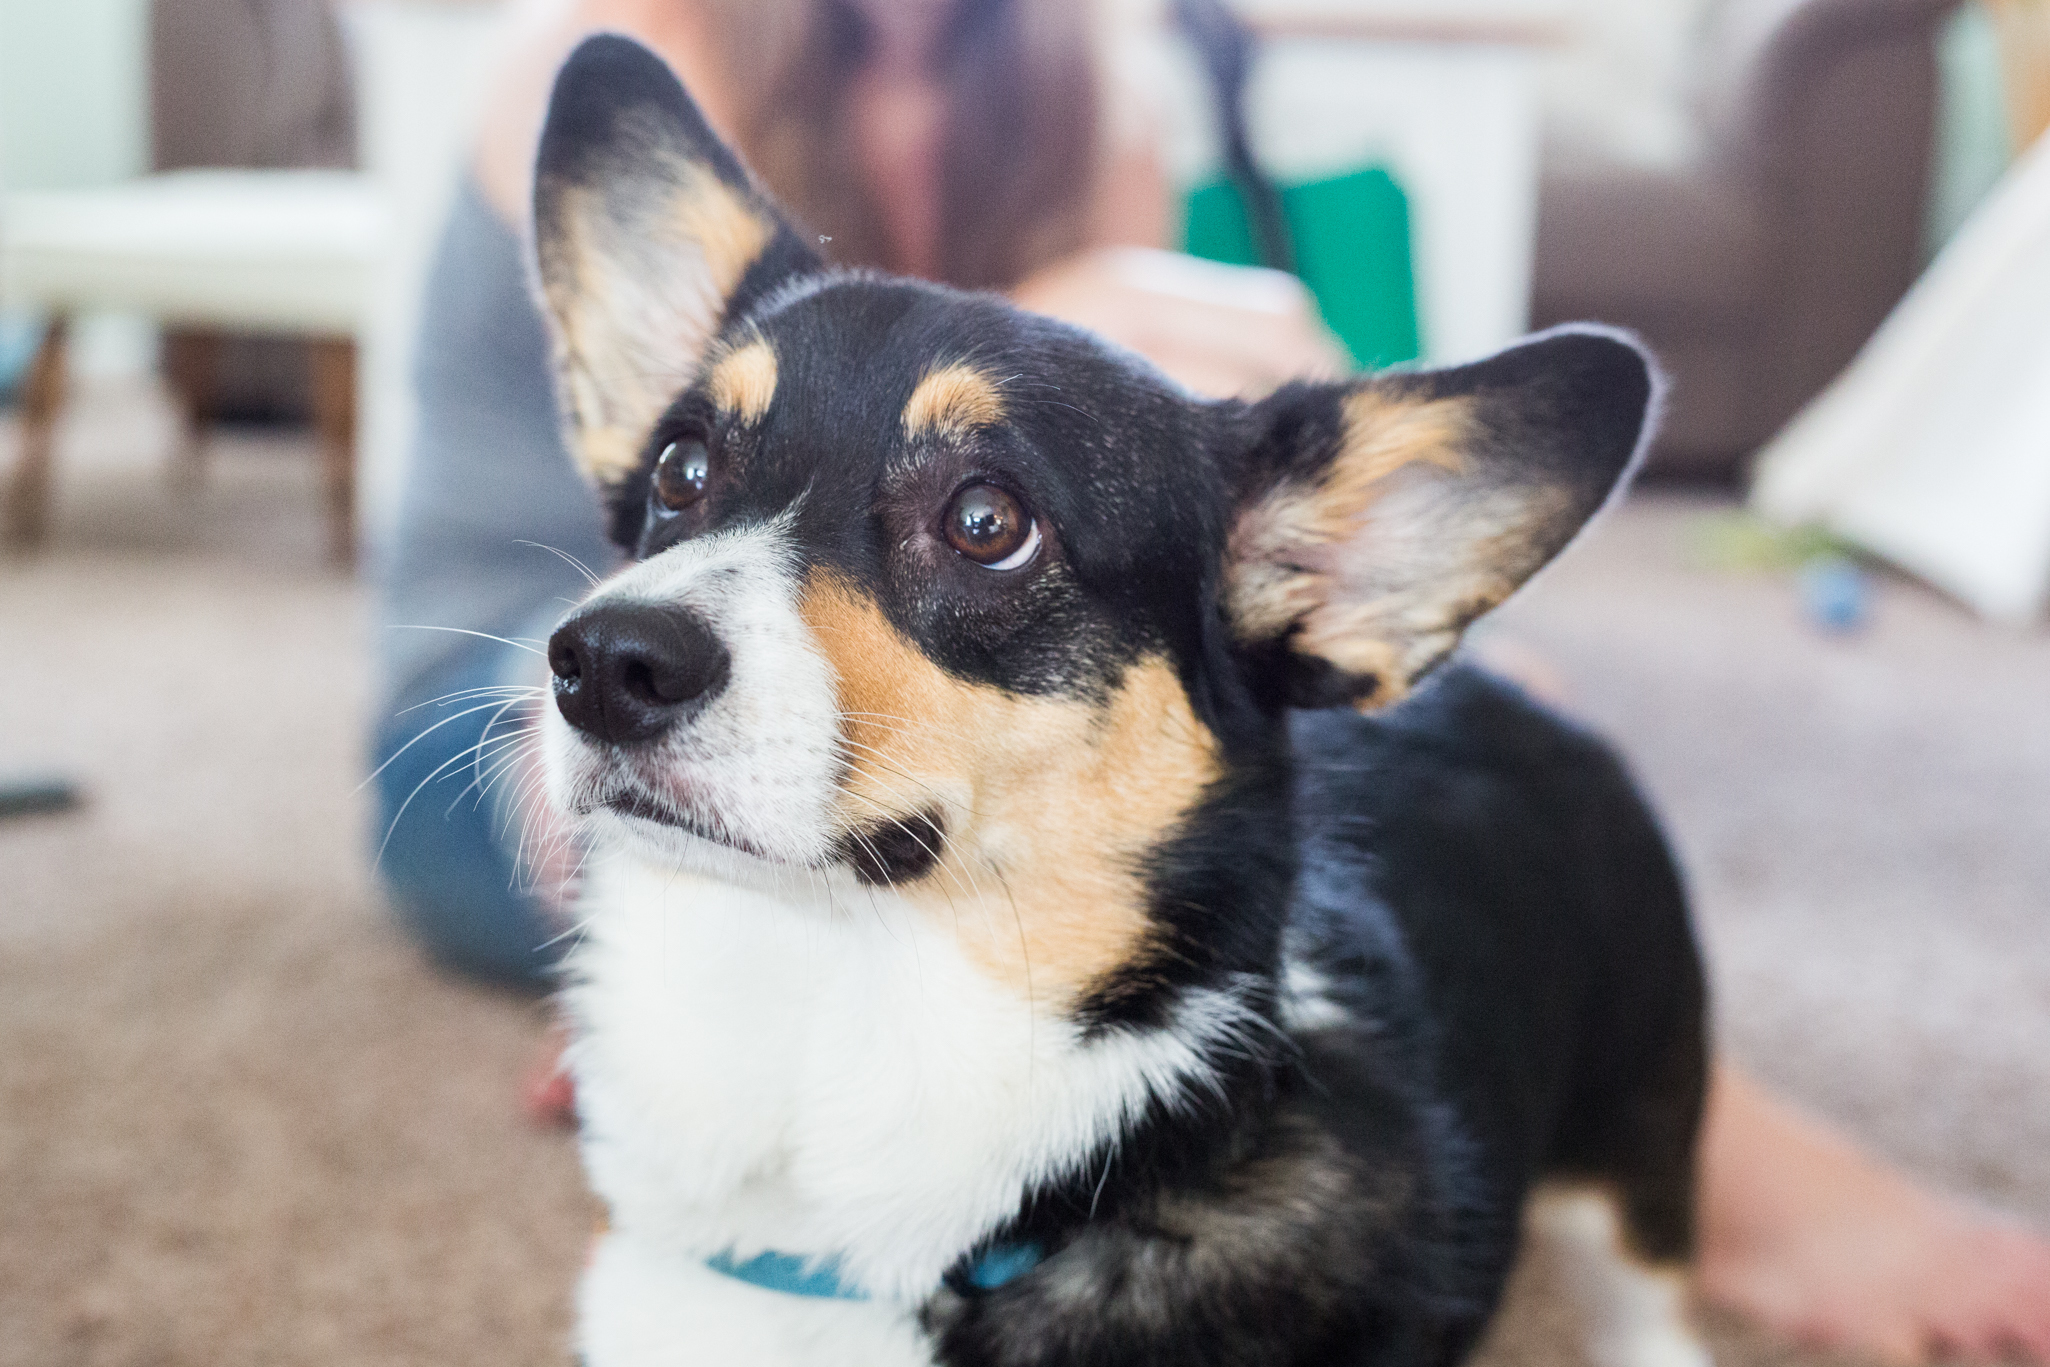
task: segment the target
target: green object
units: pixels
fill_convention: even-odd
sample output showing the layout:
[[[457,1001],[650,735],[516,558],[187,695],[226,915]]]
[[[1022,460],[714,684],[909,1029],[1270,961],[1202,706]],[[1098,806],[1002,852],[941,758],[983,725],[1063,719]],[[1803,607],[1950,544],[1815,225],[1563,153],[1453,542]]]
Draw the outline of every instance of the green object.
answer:
[[[1281,197],[1296,256],[1297,273],[1316,300],[1323,317],[1362,368],[1375,369],[1419,358],[1421,351],[1407,197],[1388,171],[1372,168],[1341,176],[1282,188]],[[1197,188],[1187,199],[1184,244],[1189,254],[1229,264],[1260,265],[1242,195],[1230,182],[1217,182]]]
[[[1742,510],[1702,515],[1689,528],[1693,563],[1708,570],[1744,572],[1774,572],[1796,570],[1819,557],[1842,556],[1849,548],[1825,529],[1816,525],[1782,526]]]

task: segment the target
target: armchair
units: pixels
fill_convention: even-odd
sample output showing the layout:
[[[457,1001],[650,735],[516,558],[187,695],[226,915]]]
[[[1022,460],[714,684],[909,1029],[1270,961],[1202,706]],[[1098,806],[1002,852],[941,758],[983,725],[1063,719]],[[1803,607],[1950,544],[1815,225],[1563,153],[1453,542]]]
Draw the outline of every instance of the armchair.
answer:
[[[1671,169],[1587,162],[1548,167],[1541,180],[1533,306],[1536,324],[1591,317],[1640,330],[1668,366],[1675,385],[1652,470],[1691,478],[1736,479],[1751,454],[1845,366],[1915,279],[1921,267],[1925,203],[1934,143],[1937,31],[1959,0],[1718,0],[1702,34],[1695,112],[1697,151]]]

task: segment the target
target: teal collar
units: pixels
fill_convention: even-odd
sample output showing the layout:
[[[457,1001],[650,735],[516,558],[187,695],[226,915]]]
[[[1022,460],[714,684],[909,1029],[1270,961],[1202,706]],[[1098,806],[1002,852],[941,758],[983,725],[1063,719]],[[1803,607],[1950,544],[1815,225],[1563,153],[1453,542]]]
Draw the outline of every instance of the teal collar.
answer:
[[[777,1252],[766,1252],[744,1262],[738,1262],[726,1251],[706,1259],[707,1266],[730,1277],[768,1290],[812,1298],[866,1300],[867,1294],[841,1280],[836,1260],[813,1264],[795,1255]]]
[[[866,1292],[842,1280],[836,1260],[811,1261],[792,1254],[770,1251],[741,1263],[724,1251],[705,1260],[708,1267],[727,1276],[772,1291],[805,1297],[862,1301],[870,1298]],[[949,1283],[957,1279],[978,1290],[992,1291],[1030,1272],[1045,1258],[1042,1248],[1036,1243],[996,1244],[948,1276]]]

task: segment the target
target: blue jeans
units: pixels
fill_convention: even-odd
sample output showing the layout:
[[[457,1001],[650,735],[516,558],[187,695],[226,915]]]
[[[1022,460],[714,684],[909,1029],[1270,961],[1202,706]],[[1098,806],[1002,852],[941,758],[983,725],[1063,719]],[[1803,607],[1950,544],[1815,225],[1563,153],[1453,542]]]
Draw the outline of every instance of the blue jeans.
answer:
[[[417,690],[417,703],[384,719],[373,740],[379,819],[373,835],[379,873],[402,920],[438,962],[466,974],[519,987],[549,985],[563,948],[561,931],[539,899],[521,886],[516,856],[521,831],[503,798],[517,776],[503,766],[518,745],[518,704],[508,707],[502,695],[472,693],[504,682],[508,648],[481,641],[457,663]]]
[[[560,951],[547,910],[517,884],[518,823],[507,821],[500,795],[513,779],[501,775],[489,795],[478,792],[502,751],[512,713],[493,721],[499,703],[482,695],[441,703],[449,695],[503,684],[534,657],[474,633],[543,636],[586,588],[583,566],[602,576],[618,558],[605,540],[598,499],[576,473],[562,445],[545,328],[528,288],[522,242],[466,177],[425,288],[414,366],[419,418],[396,523],[376,562],[381,630],[377,639],[385,703],[371,740],[381,814],[371,845],[383,844],[378,869],[404,922],[440,962],[473,975],[524,984],[545,983]]]

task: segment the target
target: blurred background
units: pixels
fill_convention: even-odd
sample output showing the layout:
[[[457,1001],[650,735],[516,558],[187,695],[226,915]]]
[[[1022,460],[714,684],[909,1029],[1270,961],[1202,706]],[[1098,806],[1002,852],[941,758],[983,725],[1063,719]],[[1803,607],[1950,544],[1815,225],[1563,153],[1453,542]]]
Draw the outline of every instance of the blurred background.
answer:
[[[0,0],[0,642],[0,1151],[0,1363],[562,1361],[569,1291],[591,1220],[568,1137],[521,1120],[519,1086],[546,1024],[537,1001],[436,973],[389,918],[370,868],[378,825],[362,782],[378,649],[367,584],[390,572],[415,418],[410,376],[422,285],[510,18],[482,0]],[[1531,328],[1586,317],[1640,330],[1671,371],[1667,422],[1631,501],[1482,631],[1482,647],[1617,739],[1665,813],[1695,889],[1716,980],[1718,1037],[1752,1070],[1932,1182],[2050,1222],[2050,486],[2050,4],[2014,0],[1242,0],[1258,48],[1245,96],[1254,157],[1281,195],[1299,274],[1339,344],[1360,367],[1478,357]],[[1227,264],[1261,260],[1196,52],[1163,23],[1131,54],[1154,95],[1179,247]],[[1570,1360],[1531,1291],[1493,1349],[1505,1361]],[[1718,1342],[1732,1360],[1782,1360],[1790,1352],[1724,1323]]]

